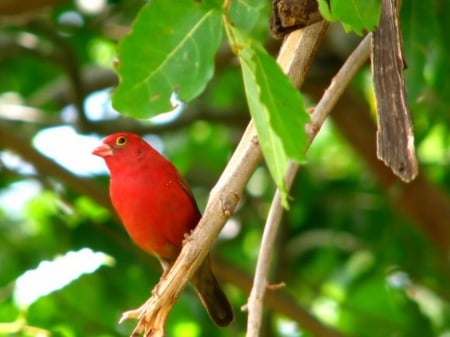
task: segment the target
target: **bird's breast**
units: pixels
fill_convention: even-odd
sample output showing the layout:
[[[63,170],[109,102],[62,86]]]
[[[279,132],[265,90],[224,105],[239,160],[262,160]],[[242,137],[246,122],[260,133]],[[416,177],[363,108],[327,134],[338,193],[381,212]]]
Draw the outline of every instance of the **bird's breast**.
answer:
[[[164,257],[175,250],[180,251],[185,235],[193,229],[199,220],[200,216],[195,202],[177,182],[177,177],[168,176],[164,177],[159,176],[150,178],[135,176],[124,179],[111,179],[110,192],[113,205],[130,237],[145,251]]]

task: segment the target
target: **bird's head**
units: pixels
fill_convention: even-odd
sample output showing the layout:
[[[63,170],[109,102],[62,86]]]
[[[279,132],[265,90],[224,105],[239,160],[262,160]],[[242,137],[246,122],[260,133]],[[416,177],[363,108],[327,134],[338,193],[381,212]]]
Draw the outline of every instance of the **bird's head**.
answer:
[[[119,132],[110,135],[104,138],[101,144],[92,151],[92,154],[103,158],[106,162],[115,161],[119,162],[123,160],[128,162],[141,157],[144,153],[149,151],[149,146],[142,138],[135,134],[123,132]]]

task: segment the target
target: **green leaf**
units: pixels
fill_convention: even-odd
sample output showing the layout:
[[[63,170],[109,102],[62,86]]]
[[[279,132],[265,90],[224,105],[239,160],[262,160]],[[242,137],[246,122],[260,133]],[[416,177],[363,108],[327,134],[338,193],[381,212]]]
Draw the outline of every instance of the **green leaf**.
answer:
[[[330,6],[328,0],[318,0],[319,10],[322,16],[327,20],[331,22],[338,21],[338,18],[332,14]]]
[[[230,7],[228,12],[230,19],[236,27],[246,31],[250,31],[254,27],[258,20],[261,14],[261,10],[263,9],[265,5],[264,1],[256,0],[237,0],[231,2]]]
[[[185,102],[193,99],[201,93],[212,76],[214,71],[214,56],[222,40],[223,30],[220,10],[209,7],[204,7],[201,3],[190,0],[183,0],[172,2],[161,0],[152,0],[141,11],[133,25],[132,32],[124,38],[119,47],[119,53],[120,65],[118,71],[120,78],[120,84],[112,96],[114,108],[123,114],[140,118],[147,118],[174,108],[170,101],[172,94],[176,93],[177,99]]]
[[[322,15],[329,21],[340,21],[346,31],[353,31],[359,35],[362,35],[365,30],[373,31],[379,22],[380,12],[380,0],[319,0],[319,9]]]
[[[272,176],[282,193],[283,205],[287,207],[287,194],[284,179],[289,160],[300,162],[304,160],[304,155],[307,145],[307,138],[303,128],[309,120],[308,115],[304,110],[302,97],[279,67],[275,61],[263,48],[259,43],[245,35],[239,30],[227,25],[227,32],[231,42],[240,58],[245,90],[250,111],[256,127],[261,148]]]

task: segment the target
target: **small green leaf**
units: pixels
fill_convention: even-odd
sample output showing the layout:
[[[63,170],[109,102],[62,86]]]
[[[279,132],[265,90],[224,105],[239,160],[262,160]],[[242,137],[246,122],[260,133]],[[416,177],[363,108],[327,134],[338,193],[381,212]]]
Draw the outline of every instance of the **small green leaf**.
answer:
[[[307,138],[303,128],[309,120],[308,115],[304,110],[302,97],[279,67],[275,61],[263,48],[259,43],[245,35],[237,29],[231,26],[227,27],[227,33],[240,59],[245,89],[250,111],[256,127],[261,148],[272,176],[282,193],[283,204],[286,208],[288,196],[286,191],[284,178],[287,170],[289,160],[300,162],[304,160],[304,155],[307,145]]]
[[[322,16],[327,20],[331,22],[338,21],[338,18],[334,16],[331,10],[328,0],[318,0],[319,10]]]
[[[230,19],[235,26],[241,29],[246,31],[250,31],[255,25],[257,21],[261,14],[261,10],[263,9],[265,5],[264,1],[256,0],[237,0],[231,2],[230,7],[228,12]]]
[[[353,31],[359,35],[362,35],[364,31],[373,31],[379,22],[380,12],[380,0],[319,0],[319,9],[322,15],[329,21],[340,21],[346,31]]]
[[[143,8],[134,23],[131,33],[123,39],[119,47],[119,53],[120,65],[118,71],[120,78],[120,83],[112,97],[114,107],[123,114],[140,118],[145,118],[174,109],[170,101],[173,93],[177,94],[177,99],[184,101],[192,100],[201,93],[212,76],[214,71],[214,56],[222,40],[223,31],[222,26],[221,11],[206,4],[189,0],[170,1],[160,0],[153,0]]]

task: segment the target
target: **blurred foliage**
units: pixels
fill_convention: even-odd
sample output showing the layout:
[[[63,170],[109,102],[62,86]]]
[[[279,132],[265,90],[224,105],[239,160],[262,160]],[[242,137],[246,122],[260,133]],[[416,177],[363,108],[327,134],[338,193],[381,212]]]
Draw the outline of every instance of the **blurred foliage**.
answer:
[[[17,16],[2,16],[0,38],[0,336],[128,336],[134,327],[134,322],[117,323],[121,312],[141,305],[159,278],[161,271],[156,259],[143,253],[131,243],[115,216],[96,194],[81,193],[85,182],[101,195],[107,195],[107,177],[104,170],[89,178],[89,168],[83,175],[68,167],[74,182],[49,165],[41,165],[47,149],[36,147],[32,140],[53,128],[70,125],[78,134],[98,139],[111,132],[125,129],[143,134],[171,160],[189,180],[201,208],[239,140],[249,118],[240,71],[234,56],[227,45],[220,46],[215,61],[215,73],[204,92],[174,117],[156,122],[118,117],[98,92],[116,85],[113,67],[115,46],[127,32],[145,0],[109,0],[90,10],[83,6],[95,1],[47,1],[47,6],[27,13],[17,1]],[[320,321],[345,336],[447,336],[450,332],[448,249],[436,243],[449,232],[435,230],[434,234],[423,230],[429,223],[421,224],[427,216],[448,223],[449,205],[449,107],[450,88],[447,83],[450,48],[450,4],[446,1],[403,0],[401,15],[408,69],[406,75],[422,178],[442,193],[442,200],[409,189],[409,199],[421,198],[414,213],[397,203],[403,186],[396,182],[386,188],[372,163],[364,160],[357,144],[345,138],[347,133],[371,132],[364,129],[344,130],[337,116],[325,124],[307,154],[307,163],[301,167],[291,193],[292,199],[273,253],[271,282],[285,281],[287,287],[270,293],[274,297],[288,295],[299,310],[304,308]],[[219,329],[212,324],[192,289],[186,289],[169,317],[167,336],[244,336],[247,315],[239,309],[246,302],[265,220],[274,191],[274,185],[266,166],[262,163],[250,180],[240,204],[219,239],[213,253],[219,262],[216,268],[235,309],[237,319],[229,328]],[[77,252],[86,247],[113,257],[115,264],[101,264],[94,272],[81,275],[68,285],[40,298],[27,307],[20,306],[14,298],[18,278],[44,261],[52,261],[71,252]],[[305,86],[304,100],[312,107],[318,91],[323,92],[335,72],[355,45],[355,36],[343,33],[338,23],[330,28]],[[306,329],[278,297],[278,308],[271,302],[266,307],[262,336],[325,336],[316,331]],[[281,42],[272,40],[267,33],[270,5],[254,9],[251,1],[232,1],[230,10],[247,9],[239,25],[255,28],[255,35],[275,55]],[[89,163],[90,149],[80,156],[74,149],[82,145],[82,140],[60,137],[46,145],[72,155],[72,166]],[[359,74],[348,91],[357,94],[366,107],[360,113],[368,113],[373,103],[367,65]],[[8,142],[14,135],[23,141],[19,144]],[[51,282],[54,274],[35,282]],[[15,154],[19,148],[30,163]]]

